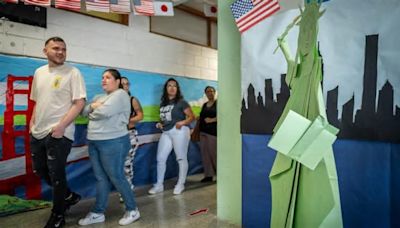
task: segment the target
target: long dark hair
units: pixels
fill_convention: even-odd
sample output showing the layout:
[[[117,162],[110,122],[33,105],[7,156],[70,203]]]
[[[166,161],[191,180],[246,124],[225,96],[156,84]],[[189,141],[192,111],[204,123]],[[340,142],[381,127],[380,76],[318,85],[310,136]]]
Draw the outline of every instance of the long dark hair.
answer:
[[[167,105],[170,101],[171,101],[168,96],[167,87],[167,86],[170,81],[174,81],[176,83],[177,87],[177,91],[176,95],[174,99],[172,99],[173,102],[176,103],[180,100],[183,99],[183,95],[182,95],[178,81],[173,78],[169,78],[165,83],[163,89],[163,93],[161,99],[161,106]]]
[[[103,74],[107,72],[108,72],[113,76],[115,80],[120,80],[119,87],[121,89],[123,88],[122,84],[121,75],[119,71],[115,69],[108,69],[104,71]]]

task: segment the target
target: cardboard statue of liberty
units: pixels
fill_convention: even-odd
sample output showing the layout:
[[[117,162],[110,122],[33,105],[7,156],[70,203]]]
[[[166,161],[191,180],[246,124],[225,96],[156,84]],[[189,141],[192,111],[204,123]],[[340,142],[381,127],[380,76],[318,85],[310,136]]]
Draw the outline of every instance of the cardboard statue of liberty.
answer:
[[[320,11],[320,4],[315,1],[305,4],[304,10],[300,10],[301,13],[278,39],[278,44],[288,64],[287,74],[285,80],[290,89],[291,94],[282,115],[274,129],[274,134],[268,146],[278,151],[274,164],[270,173],[270,178],[272,190],[272,202],[271,227],[342,227],[342,221],[336,168],[333,154],[332,145],[336,139],[337,129],[329,124],[327,120],[321,85],[322,79],[322,58],[319,54],[317,42],[318,26],[318,19],[324,14]],[[299,31],[297,52],[294,59],[291,54],[285,38],[290,30],[295,24],[299,25]]]

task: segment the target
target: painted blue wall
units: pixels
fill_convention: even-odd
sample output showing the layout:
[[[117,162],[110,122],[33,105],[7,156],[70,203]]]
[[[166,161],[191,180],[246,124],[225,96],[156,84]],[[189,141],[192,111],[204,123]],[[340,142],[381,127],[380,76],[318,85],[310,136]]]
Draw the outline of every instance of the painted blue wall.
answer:
[[[400,144],[395,144],[380,142],[345,140],[337,140],[333,146],[337,169],[344,227],[400,227],[400,199],[399,195],[400,189]],[[247,228],[258,227],[269,227],[271,208],[271,188],[268,176],[277,152],[267,147],[270,135],[257,135],[243,134],[242,138],[243,148],[243,173],[243,196],[242,200],[243,206],[243,226]]]
[[[217,88],[217,82],[209,80],[196,79],[163,74],[146,72],[123,69],[118,69],[122,75],[127,77],[131,81],[131,85],[130,89],[133,95],[139,98],[141,103],[143,106],[152,105],[158,105],[160,101],[163,85],[169,77],[173,77],[177,79],[180,84],[184,96],[187,101],[195,101],[202,97],[204,92],[204,89],[208,84]],[[0,83],[5,83],[7,79],[7,75],[10,74],[17,76],[26,76],[33,75],[36,69],[41,66],[47,64],[47,60],[38,58],[20,57],[0,54]],[[89,100],[96,94],[102,93],[101,80],[103,71],[107,69],[107,67],[83,64],[71,63],[71,64],[80,70],[84,78]],[[4,104],[0,102],[0,116],[4,111]],[[4,91],[0,91],[0,96],[4,96]]]
[[[164,82],[170,77],[176,78],[179,82],[184,96],[187,101],[196,101],[203,97],[204,89],[207,85],[211,85],[217,88],[217,82],[213,81],[188,78],[162,74],[145,72],[123,69],[119,69],[122,75],[128,77],[131,83],[131,88],[132,95],[136,96],[140,101],[142,106],[155,105],[159,104]],[[47,63],[46,59],[13,56],[0,54],[0,115],[2,116],[5,110],[6,83],[8,74],[19,76],[29,76],[34,74],[35,69]],[[137,186],[142,186],[156,182],[156,152],[158,142],[152,142],[139,147],[135,157],[134,166],[135,177],[133,182]],[[95,189],[94,176],[88,158],[72,163],[67,166],[67,174],[71,188],[86,197],[93,197]],[[101,80],[102,72],[108,67],[95,66],[82,64],[70,63],[81,71],[85,81],[89,101],[96,94],[102,93]],[[198,144],[191,142],[188,153],[189,167],[189,175],[192,174],[202,172],[201,158]],[[174,153],[171,154],[167,162],[166,179],[176,177],[178,173],[178,168]],[[160,133],[155,127],[155,122],[143,122],[136,125],[140,135]],[[86,125],[77,125],[75,137],[74,145],[86,145]],[[16,145],[16,151],[20,154],[24,152],[23,140],[17,138]],[[44,198],[50,198],[50,193],[49,189],[46,184],[42,184],[43,189],[42,193]],[[24,197],[25,192],[23,186],[16,189],[16,195]],[[26,109],[26,104],[16,104],[17,109]],[[0,136],[0,160],[2,152],[2,144],[4,143]],[[26,128],[24,126],[15,126],[16,129]],[[0,124],[0,132],[3,132],[3,126]]]

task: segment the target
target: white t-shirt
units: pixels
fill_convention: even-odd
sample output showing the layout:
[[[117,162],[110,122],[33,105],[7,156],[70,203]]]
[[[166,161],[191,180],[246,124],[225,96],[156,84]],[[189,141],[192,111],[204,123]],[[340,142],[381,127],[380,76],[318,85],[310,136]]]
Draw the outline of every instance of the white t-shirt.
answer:
[[[86,93],[85,84],[82,75],[78,69],[66,64],[59,66],[50,68],[49,65],[45,65],[37,69],[34,75],[30,97],[34,101],[36,102],[35,109],[35,120],[31,130],[32,135],[37,139],[41,139],[50,133],[52,128],[58,124],[67,113],[71,107],[74,100],[86,98]],[[65,130],[64,136],[72,140],[74,139],[74,134],[75,126],[72,122]]]

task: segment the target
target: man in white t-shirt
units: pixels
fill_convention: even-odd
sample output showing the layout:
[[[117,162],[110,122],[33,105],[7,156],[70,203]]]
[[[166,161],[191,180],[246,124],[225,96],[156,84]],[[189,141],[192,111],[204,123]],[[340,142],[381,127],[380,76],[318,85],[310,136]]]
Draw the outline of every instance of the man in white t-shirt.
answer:
[[[52,187],[53,199],[53,206],[51,215],[45,227],[62,227],[65,223],[64,214],[65,210],[79,201],[81,197],[77,194],[70,191],[67,184],[65,168],[68,155],[71,149],[72,143],[74,139],[74,120],[81,111],[85,104],[86,94],[85,84],[80,71],[76,68],[64,63],[66,58],[66,45],[63,39],[59,37],[52,37],[46,41],[43,51],[48,60],[48,64],[41,67],[35,71],[30,97],[35,103],[30,125],[32,159],[34,172],[41,177]]]

